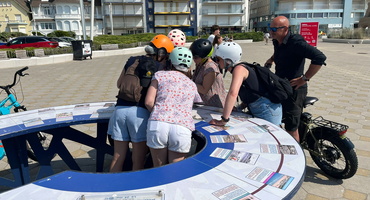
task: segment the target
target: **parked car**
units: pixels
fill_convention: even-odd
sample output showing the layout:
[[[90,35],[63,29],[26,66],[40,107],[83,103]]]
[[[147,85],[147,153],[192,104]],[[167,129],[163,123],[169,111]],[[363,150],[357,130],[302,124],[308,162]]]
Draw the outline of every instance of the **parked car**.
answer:
[[[47,37],[37,36],[20,36],[8,42],[4,45],[0,45],[0,49],[4,49],[8,48],[13,49],[22,49],[28,47],[34,47],[39,48],[37,47],[46,48],[54,48],[58,47],[58,42],[51,41],[46,38]]]
[[[77,40],[71,37],[58,37],[65,40],[66,40],[71,43],[71,42]]]
[[[49,38],[49,37],[46,39],[50,39],[48,40],[58,42],[59,47],[68,47],[72,46],[72,44],[66,40],[62,39],[63,38],[53,37]]]

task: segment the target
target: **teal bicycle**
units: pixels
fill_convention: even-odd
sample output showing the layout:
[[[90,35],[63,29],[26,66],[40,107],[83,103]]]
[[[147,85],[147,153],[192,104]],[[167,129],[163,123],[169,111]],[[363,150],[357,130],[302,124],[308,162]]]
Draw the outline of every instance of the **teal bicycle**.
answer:
[[[13,87],[19,83],[20,82],[20,78],[24,76],[29,75],[28,73],[24,73],[28,68],[29,67],[25,67],[15,72],[14,77],[13,83],[8,85],[2,86],[0,86],[1,92],[0,90],[0,94],[4,91],[5,91],[7,95],[0,103],[0,115],[6,115],[11,113],[12,107],[14,110],[14,112],[26,111],[27,109],[25,106],[18,102],[16,93]],[[47,135],[39,131],[38,136],[40,141],[44,147],[44,148],[48,148],[49,140],[48,142]],[[28,147],[28,157],[33,160],[37,162],[37,159],[31,148]],[[0,161],[5,155],[5,150],[0,140]]]

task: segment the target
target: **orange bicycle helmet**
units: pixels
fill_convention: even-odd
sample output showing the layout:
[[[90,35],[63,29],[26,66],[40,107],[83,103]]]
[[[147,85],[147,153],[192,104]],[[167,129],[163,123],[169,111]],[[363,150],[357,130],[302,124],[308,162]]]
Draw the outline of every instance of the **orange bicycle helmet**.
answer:
[[[174,48],[174,46],[172,42],[166,35],[160,34],[154,37],[151,42],[157,49],[164,48],[166,49],[167,53],[171,53]]]

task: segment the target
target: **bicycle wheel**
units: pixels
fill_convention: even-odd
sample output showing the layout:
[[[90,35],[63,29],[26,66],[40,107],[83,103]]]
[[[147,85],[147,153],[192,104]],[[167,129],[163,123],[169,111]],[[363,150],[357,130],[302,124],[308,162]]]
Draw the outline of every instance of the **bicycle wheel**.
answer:
[[[42,132],[38,132],[37,135],[42,146],[44,150],[47,150],[49,147],[52,137],[52,135]],[[35,154],[28,143],[27,144],[27,154],[29,158],[35,161],[38,161],[36,156]],[[55,156],[57,155],[53,155],[53,159]]]
[[[314,134],[316,141],[311,137],[309,138],[308,143],[310,150],[310,154],[313,160],[318,167],[324,172],[330,176],[339,179],[344,179],[351,178],[356,172],[358,168],[358,161],[354,148],[351,149],[346,146],[346,138],[343,139],[328,129],[323,127],[314,130]]]

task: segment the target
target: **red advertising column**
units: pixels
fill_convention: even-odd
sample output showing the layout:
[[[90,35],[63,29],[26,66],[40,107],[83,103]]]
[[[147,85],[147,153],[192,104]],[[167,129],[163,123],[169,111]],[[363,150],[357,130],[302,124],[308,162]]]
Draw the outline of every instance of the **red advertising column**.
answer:
[[[307,42],[309,44],[316,47],[317,45],[318,38],[319,22],[302,22],[300,26],[300,35],[302,35]]]

